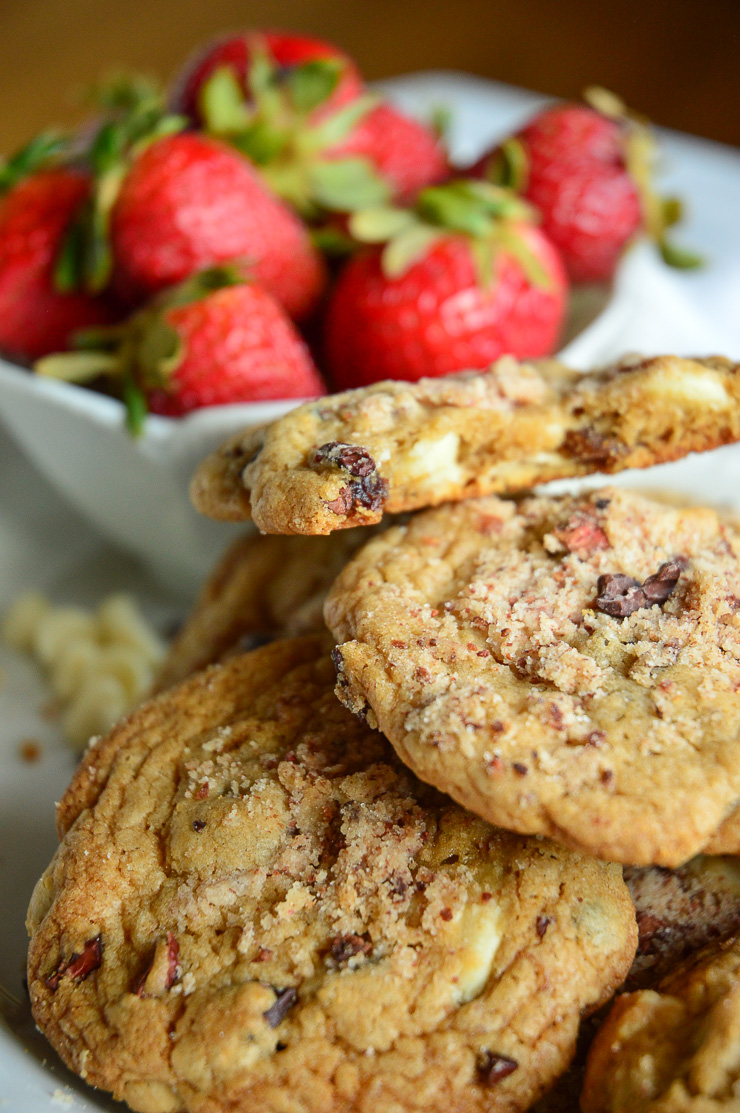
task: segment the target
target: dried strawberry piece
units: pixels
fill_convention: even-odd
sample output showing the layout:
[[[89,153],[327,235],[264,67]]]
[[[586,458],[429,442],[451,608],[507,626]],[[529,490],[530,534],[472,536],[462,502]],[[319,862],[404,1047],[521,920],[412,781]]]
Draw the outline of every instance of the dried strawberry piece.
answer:
[[[167,931],[164,942],[166,965],[163,989],[168,990],[180,980],[179,951],[179,945],[174,932]],[[146,985],[162,947],[161,939],[156,947],[150,963],[137,980],[132,991],[139,997],[153,996],[146,990]]]
[[[486,1086],[493,1086],[516,1071],[519,1066],[517,1060],[486,1050],[479,1055],[477,1063],[479,1077],[482,1084]]]
[[[592,517],[576,515],[561,529],[554,534],[569,551],[587,555],[610,547],[610,543],[606,534]]]
[[[84,980],[101,965],[103,946],[101,934],[87,940],[81,953],[75,952],[68,960],[60,960],[53,972],[45,980],[46,986],[54,993],[58,988],[62,977],[69,976],[74,982],[78,983]]]

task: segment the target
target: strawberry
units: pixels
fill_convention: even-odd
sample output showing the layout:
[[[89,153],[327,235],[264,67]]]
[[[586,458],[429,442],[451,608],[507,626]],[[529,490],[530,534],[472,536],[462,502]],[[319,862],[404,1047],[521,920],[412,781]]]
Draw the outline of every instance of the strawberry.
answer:
[[[439,183],[450,177],[450,168],[446,153],[439,138],[432,129],[405,115],[389,104],[380,104],[360,120],[343,141],[324,151],[324,159],[333,161],[340,158],[359,157],[367,160],[379,175],[389,183],[391,197],[402,203],[410,202],[423,187]]]
[[[247,283],[229,268],[215,268],[201,273],[159,296],[151,305],[139,311],[125,325],[107,330],[92,330],[87,337],[87,350],[47,357],[36,364],[39,373],[82,383],[103,376],[119,382],[127,408],[129,427],[136,433],[146,410],[168,416],[180,416],[201,407],[275,399],[312,397],[324,393],[324,385],[298,332],[274,298],[257,284]]]
[[[0,350],[14,358],[26,361],[67,348],[76,329],[113,320],[111,308],[102,299],[83,293],[63,292],[57,272],[57,265],[67,232],[77,213],[90,195],[90,180],[84,173],[59,166],[38,170],[26,177],[14,174],[12,163],[5,167],[10,188],[0,200]]]
[[[247,161],[223,143],[198,133],[171,135],[148,144],[138,156],[123,181],[111,213],[110,233],[115,261],[114,286],[125,299],[134,303],[213,264],[237,260],[297,319],[305,318],[314,309],[326,279],[322,260],[301,221],[267,190]]]
[[[481,182],[459,181],[421,191],[414,210],[380,209],[355,214],[350,220],[350,229],[358,239],[386,245],[360,252],[345,265],[328,305],[324,334],[325,354],[335,385],[342,390],[387,378],[416,380],[424,376],[438,376],[465,369],[482,369],[505,352],[523,358],[548,355],[556,346],[566,307],[567,279],[557,250],[533,223],[530,209],[507,192]]]
[[[591,89],[585,94],[589,103],[557,105],[540,113],[515,136],[482,157],[469,173],[516,189],[541,213],[543,230],[559,248],[573,282],[610,281],[626,246],[643,231],[657,241],[667,261],[680,266],[696,265],[696,258],[667,244],[665,230],[680,217],[680,206],[674,198],[662,202],[654,193],[651,183],[654,143],[645,123],[630,115],[620,100],[603,89]]]
[[[248,58],[246,76],[229,65],[215,65],[202,80],[198,90],[199,113],[208,132],[229,142],[256,164],[272,189],[305,217],[314,221],[330,213],[344,213],[393,200],[409,200],[422,187],[450,176],[446,154],[435,132],[368,94],[348,96],[343,83],[337,84],[336,59],[332,68],[328,59],[317,59],[283,70],[272,55],[254,50]]]
[[[331,87],[318,112],[334,111],[363,93],[363,82],[358,69],[351,59],[332,45],[317,39],[279,32],[248,31],[239,35],[219,39],[210,44],[191,61],[177,80],[172,100],[175,111],[183,113],[199,125],[203,123],[200,100],[203,87],[211,76],[219,70],[228,69],[235,77],[245,99],[251,97],[249,74],[256,55],[266,54],[280,71],[282,82],[288,81],[292,72],[299,67],[305,67],[315,76],[325,72]]]

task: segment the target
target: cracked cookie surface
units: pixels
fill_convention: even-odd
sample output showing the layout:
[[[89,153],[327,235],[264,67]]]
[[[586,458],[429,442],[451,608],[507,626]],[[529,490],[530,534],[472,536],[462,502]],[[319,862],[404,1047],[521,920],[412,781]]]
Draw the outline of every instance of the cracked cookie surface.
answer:
[[[644,990],[618,997],[599,1031],[589,1053],[581,1105],[584,1113],[709,1113],[740,1108],[740,1063],[738,1059],[738,1034],[740,1030],[740,938],[736,936],[686,961],[654,990]]]
[[[504,494],[526,490],[552,479],[645,467],[709,449],[740,438],[740,376],[737,365],[719,357],[701,360],[666,356],[631,360],[584,376],[551,359],[520,364],[506,356],[485,373],[467,373],[413,383],[387,382],[323,398],[293,410],[273,424],[235,436],[199,466],[190,489],[196,508],[211,517],[240,520],[252,517],[262,532],[320,534],[379,521],[383,515],[491,493]]]
[[[706,847],[740,796],[740,539],[712,510],[668,508],[626,490],[601,489],[579,497],[525,499],[518,503],[489,497],[427,511],[369,543],[347,566],[329,593],[324,615],[337,640],[338,695],[350,708],[378,725],[416,774],[497,825],[525,833],[546,834],[576,848],[627,864],[677,866]]]
[[[628,969],[637,942],[634,912],[619,867],[580,856],[544,840],[529,840],[496,830],[421,783],[397,759],[383,738],[347,713],[333,695],[334,670],[323,639],[307,637],[272,644],[208,670],[140,708],[88,752],[58,811],[63,842],[30,901],[29,986],[35,1018],[67,1063],[92,1084],[112,1091],[142,1113],[255,1109],[269,1113],[394,1113],[398,1110],[514,1111],[526,1108],[569,1062],[581,1014],[607,1000]]]

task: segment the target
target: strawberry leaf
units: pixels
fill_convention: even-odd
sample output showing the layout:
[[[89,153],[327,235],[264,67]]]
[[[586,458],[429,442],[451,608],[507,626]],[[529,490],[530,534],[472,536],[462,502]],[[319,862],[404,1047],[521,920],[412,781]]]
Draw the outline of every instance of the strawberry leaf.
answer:
[[[347,158],[313,163],[307,168],[311,194],[319,206],[335,211],[350,212],[380,204],[390,199],[389,184],[377,174],[368,160],[361,158]]]
[[[444,231],[416,223],[402,232],[388,242],[382,253],[381,260],[382,271],[388,279],[399,278],[412,266],[423,258],[434,244],[444,238]]]
[[[96,351],[53,353],[36,361],[33,366],[35,372],[43,376],[73,383],[84,383],[89,382],[102,375],[114,374],[121,369],[117,355]]]
[[[156,305],[158,309],[179,307],[199,301],[220,289],[246,284],[248,280],[234,264],[223,264],[200,271],[165,291],[157,300]]]
[[[583,91],[583,98],[590,107],[603,116],[617,121],[625,119],[628,114],[627,107],[620,97],[612,92],[600,86],[590,86]]]
[[[495,231],[494,245],[515,259],[520,265],[530,283],[538,288],[547,289],[552,286],[552,280],[535,253],[529,246],[517,227],[501,223]]]
[[[0,162],[0,196],[26,177],[42,168],[67,150],[69,143],[67,138],[55,132],[44,132],[37,136],[18,152],[5,162]]]
[[[296,110],[303,114],[308,114],[329,99],[339,83],[346,64],[338,58],[313,59],[289,70],[286,77],[286,83]]]
[[[311,239],[317,249],[326,255],[338,258],[344,257],[353,253],[356,247],[355,241],[340,228],[330,224],[310,229]]]
[[[228,135],[228,139],[231,144],[251,161],[260,166],[266,165],[279,157],[286,148],[290,140],[290,136],[277,128],[267,120],[255,119],[251,124],[240,131]]]
[[[703,266],[705,262],[704,258],[700,255],[687,249],[682,248],[663,239],[659,242],[658,246],[662,257],[666,264],[677,269],[697,269]]]
[[[445,142],[448,140],[452,127],[454,116],[452,109],[447,105],[437,105],[432,110],[429,122],[430,129],[440,141]]]
[[[349,221],[349,229],[354,238],[364,243],[382,243],[387,241],[412,225],[420,223],[413,211],[389,206],[379,206],[366,209],[353,213]]]
[[[495,275],[496,249],[490,239],[473,239],[470,243],[470,248],[476,273],[477,283],[482,290],[490,290],[494,284]]]
[[[125,410],[125,425],[132,437],[137,438],[142,434],[146,416],[148,412],[148,406],[145,394],[136,383],[131,375],[127,374],[124,379],[122,393]]]
[[[493,184],[518,192],[523,192],[526,187],[529,171],[529,165],[526,150],[521,141],[514,137],[510,137],[502,142],[495,154],[490,158],[486,167],[486,178]]]
[[[490,215],[477,199],[458,188],[456,183],[455,187],[432,187],[422,191],[417,201],[417,210],[422,220],[439,227],[476,236],[485,236],[491,229]]]
[[[304,129],[295,140],[300,151],[306,153],[315,153],[337,144],[349,134],[366,115],[380,103],[380,98],[373,94],[363,94],[312,127]]]
[[[175,328],[167,322],[163,316],[156,314],[150,317],[141,331],[136,348],[136,366],[141,381],[146,387],[169,388],[171,377],[182,361],[184,353],[184,345]]]
[[[78,218],[72,220],[63,238],[55,263],[53,277],[53,283],[56,290],[61,293],[70,293],[80,288],[83,280],[84,228],[82,221]]]
[[[198,108],[207,130],[218,135],[240,132],[248,125],[252,116],[248,110],[240,81],[233,67],[227,65],[216,68],[200,88],[198,96]]]

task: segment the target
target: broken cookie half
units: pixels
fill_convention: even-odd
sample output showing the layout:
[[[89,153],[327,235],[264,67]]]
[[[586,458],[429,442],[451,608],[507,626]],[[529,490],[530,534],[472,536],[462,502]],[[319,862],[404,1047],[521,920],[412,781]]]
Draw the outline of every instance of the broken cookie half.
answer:
[[[196,507],[210,517],[237,520],[252,518],[262,532],[320,534],[379,521],[384,513],[411,510],[490,493],[515,493],[555,479],[642,468],[720,446],[740,438],[740,377],[738,365],[722,358],[698,359],[664,356],[647,359],[626,359],[604,370],[582,375],[553,360],[520,363],[506,356],[484,373],[471,372],[413,383],[387,382],[323,398],[296,408],[271,425],[236,435],[199,466],[190,489]]]
[[[35,1019],[67,1063],[91,1084],[108,1090],[142,1113],[300,1109],[317,1113],[385,1110],[523,1111],[567,1067],[581,1015],[606,1001],[629,969],[637,941],[634,913],[619,867],[589,859],[544,840],[530,840],[496,830],[417,780],[396,758],[384,739],[346,711],[333,696],[334,671],[324,638],[279,641],[210,669],[144,705],[89,751],[59,809],[62,845],[34,892],[29,912],[29,987]]]

